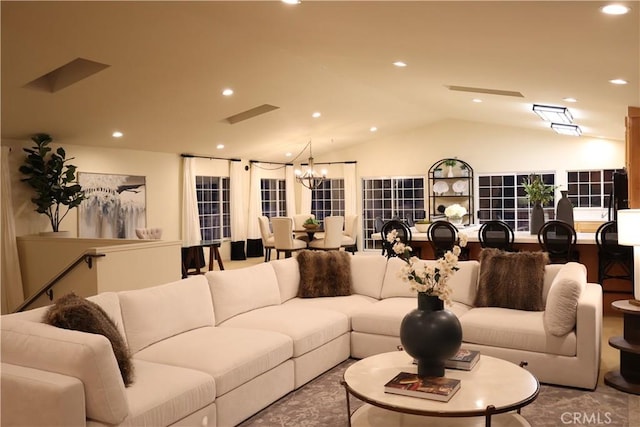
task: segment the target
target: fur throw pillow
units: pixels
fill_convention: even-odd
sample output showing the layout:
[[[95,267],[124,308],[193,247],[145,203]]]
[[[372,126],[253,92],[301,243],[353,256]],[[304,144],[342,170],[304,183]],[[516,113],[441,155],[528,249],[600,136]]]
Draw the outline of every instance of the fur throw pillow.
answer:
[[[59,298],[46,312],[44,318],[45,323],[61,328],[103,335],[110,341],[126,388],[133,383],[133,366],[130,353],[124,339],[119,332],[114,322],[100,306],[76,295],[72,292]]]
[[[299,265],[300,283],[298,294],[299,297],[321,297],[344,296],[351,294],[352,284],[350,264],[350,254],[344,251],[338,251],[334,250],[326,251],[319,251],[301,250],[296,257]]]
[[[480,255],[480,267],[478,288],[474,304],[477,307],[499,307],[530,311],[544,311],[542,292],[544,282],[545,266],[550,262],[547,252],[507,252],[491,248],[484,248]]]

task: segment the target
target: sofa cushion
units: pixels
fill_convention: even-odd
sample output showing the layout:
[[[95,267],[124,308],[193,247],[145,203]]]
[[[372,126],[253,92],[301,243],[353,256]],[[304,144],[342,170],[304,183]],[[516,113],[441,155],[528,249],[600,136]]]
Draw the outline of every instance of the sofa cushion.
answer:
[[[44,318],[44,322],[55,327],[103,335],[110,341],[116,359],[126,388],[133,382],[134,373],[129,350],[124,338],[120,333],[113,321],[102,308],[95,303],[80,297],[71,292],[59,298],[47,311]]]
[[[119,292],[123,321],[130,350],[133,354],[154,343],[186,331],[205,326],[212,326],[215,320],[209,287],[206,279],[201,274],[186,279],[158,286],[136,290]]]
[[[297,357],[315,349],[350,331],[348,317],[344,314],[337,311],[306,307],[297,307],[289,304],[276,306],[266,307],[242,314],[226,321],[220,327],[253,329],[265,331],[274,331],[289,336],[293,342],[293,357]]]
[[[58,328],[46,324],[12,319],[2,318],[1,355],[2,362],[59,373],[80,379],[83,383],[87,417],[109,424],[118,424],[126,417],[129,411],[124,384],[110,342],[102,335]]]
[[[325,309],[336,311],[346,314],[349,320],[353,314],[358,312],[363,309],[369,307],[374,303],[378,301],[377,299],[363,295],[353,294],[348,296],[332,297],[304,298],[295,298],[286,302],[283,306],[288,307],[310,308]]]
[[[351,279],[350,259],[351,255],[344,251],[319,251],[303,250],[298,253],[297,260],[299,265],[300,275],[300,283],[298,293],[298,297],[329,297],[350,295],[352,286]]]
[[[270,263],[276,275],[279,289],[280,291],[280,302],[282,303],[296,297],[298,293],[298,289],[300,281],[300,276],[298,263],[296,257],[291,257],[283,259],[270,261]]]
[[[367,254],[359,253],[351,256],[351,267],[352,285],[353,293],[368,296],[373,298],[380,299],[383,282],[387,265],[386,257],[381,256],[378,254]]]
[[[548,254],[544,252],[507,252],[492,248],[484,248],[480,255],[480,264],[479,281],[474,306],[479,307],[499,307],[531,311],[540,311],[544,310],[542,293],[543,289],[545,270],[545,266],[549,261]]]
[[[177,335],[154,344],[137,353],[133,358],[159,363],[182,367],[206,372],[215,379],[217,397],[222,395],[274,368],[292,357],[293,353],[293,344],[291,338],[281,333],[262,330],[219,327],[200,328]]]
[[[201,371],[136,359],[134,362],[137,375],[136,383],[126,391],[130,409],[129,416],[118,427],[153,426],[165,426],[172,425],[196,411],[214,402],[216,394],[215,381],[211,375]]]
[[[569,333],[562,337],[556,337],[546,332],[543,323],[544,312],[517,310],[495,307],[485,307],[481,308],[473,308],[459,318],[463,331],[463,342],[497,347],[568,356],[575,356],[577,339],[575,333]]]
[[[262,307],[280,304],[280,292],[276,274],[270,263],[261,263],[253,266],[234,270],[212,271],[205,274],[210,286],[216,317],[216,325],[236,315]]]
[[[547,331],[553,335],[558,336],[563,336],[573,330],[576,324],[577,307],[579,298],[586,285],[586,267],[580,263],[570,262],[563,266],[554,279],[547,297],[544,315],[544,325]]]
[[[394,297],[416,297],[416,292],[411,290],[411,285],[400,276],[400,270],[407,263],[401,259],[396,257],[393,257],[388,259],[383,281],[380,297],[382,299]]]

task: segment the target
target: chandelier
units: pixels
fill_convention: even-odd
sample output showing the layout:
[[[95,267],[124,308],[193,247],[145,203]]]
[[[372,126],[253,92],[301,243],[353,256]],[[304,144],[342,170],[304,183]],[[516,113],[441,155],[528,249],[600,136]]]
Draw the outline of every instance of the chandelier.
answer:
[[[307,145],[309,148],[309,152],[308,165],[307,169],[303,172],[297,169],[295,172],[296,177],[296,181],[303,185],[305,187],[312,190],[317,188],[326,180],[327,171],[323,169],[319,174],[315,171],[314,166],[314,160],[312,154],[311,140]]]

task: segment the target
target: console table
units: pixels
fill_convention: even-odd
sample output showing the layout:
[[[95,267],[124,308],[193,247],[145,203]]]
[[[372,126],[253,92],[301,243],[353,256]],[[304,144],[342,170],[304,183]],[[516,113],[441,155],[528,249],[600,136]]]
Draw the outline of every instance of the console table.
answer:
[[[619,370],[614,370],[605,374],[604,379],[604,383],[619,390],[635,394],[640,394],[640,307],[632,304],[627,300],[615,301],[611,304],[614,309],[623,313],[623,336],[610,337],[609,344],[620,351],[620,366]]]
[[[221,244],[221,240],[204,240],[197,243],[183,244],[182,249],[182,274],[184,279],[190,274],[202,274],[201,270],[204,266],[201,259],[201,254],[202,248],[207,247],[209,248],[209,263],[208,270],[212,272],[214,258],[216,259],[220,270],[224,270],[224,266],[218,249]],[[191,265],[195,267],[196,271],[192,273],[188,272]]]

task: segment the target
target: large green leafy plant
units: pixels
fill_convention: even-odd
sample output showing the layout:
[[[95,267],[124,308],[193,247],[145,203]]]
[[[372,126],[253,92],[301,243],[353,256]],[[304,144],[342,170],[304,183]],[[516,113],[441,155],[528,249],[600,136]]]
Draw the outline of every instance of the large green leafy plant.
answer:
[[[538,175],[532,175],[527,179],[525,178],[522,183],[525,191],[531,203],[534,204],[539,203],[543,206],[551,201],[554,196],[555,186],[544,184],[540,176]]]
[[[26,177],[20,180],[31,186],[35,190],[36,196],[30,199],[36,206],[36,212],[47,215],[49,219],[54,232],[58,232],[60,223],[68,213],[70,209],[78,207],[85,197],[80,185],[75,182],[76,166],[67,163],[73,159],[66,159],[66,154],[64,149],[60,146],[54,153],[49,145],[53,140],[48,134],[38,133],[31,138],[35,145],[30,148],[23,148],[28,155],[19,170]]]

